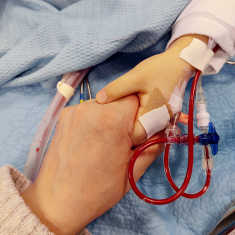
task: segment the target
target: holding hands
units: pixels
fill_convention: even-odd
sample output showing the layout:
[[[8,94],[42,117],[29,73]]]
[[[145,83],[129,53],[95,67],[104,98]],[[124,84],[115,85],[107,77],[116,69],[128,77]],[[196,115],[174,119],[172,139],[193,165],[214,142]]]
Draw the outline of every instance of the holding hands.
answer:
[[[38,177],[34,183],[23,193],[24,200],[30,206],[32,210],[49,229],[57,234],[66,235],[75,234],[81,231],[84,227],[116,204],[126,193],[130,188],[127,175],[129,161],[133,154],[131,137],[132,135],[136,113],[138,108],[138,100],[136,96],[130,96],[112,103],[103,105],[98,104],[94,101],[86,102],[76,106],[65,108],[59,120],[54,137],[47,153]],[[135,170],[135,177],[137,181],[140,178],[151,163],[155,160],[156,156],[161,150],[161,146],[154,146],[143,154],[144,156],[138,160]]]
[[[140,105],[139,108],[132,138],[135,145],[141,144],[146,140],[147,136],[146,132],[143,126],[140,122],[139,119],[142,115],[160,107],[166,104],[171,118],[174,114],[174,108],[167,104],[168,103],[176,87],[183,87],[183,93],[186,84],[195,70],[192,66],[180,58],[179,55],[182,49],[189,45],[193,38],[197,38],[206,42],[207,39],[203,36],[187,35],[175,41],[168,50],[158,55],[153,56],[143,61],[130,71],[108,85],[97,94],[96,99],[100,104],[108,103],[131,94],[135,94],[138,96]],[[156,118],[156,124],[158,121]]]

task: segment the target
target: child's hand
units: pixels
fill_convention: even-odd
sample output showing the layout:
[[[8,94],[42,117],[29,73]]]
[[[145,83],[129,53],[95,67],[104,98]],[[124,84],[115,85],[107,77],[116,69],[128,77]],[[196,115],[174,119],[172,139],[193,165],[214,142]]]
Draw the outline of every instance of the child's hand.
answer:
[[[142,115],[152,110],[160,107],[166,104],[171,118],[174,113],[168,106],[168,102],[176,86],[179,86],[188,81],[195,69],[189,64],[180,58],[179,55],[183,48],[189,45],[194,38],[197,38],[206,42],[208,38],[197,35],[187,35],[175,41],[168,50],[161,54],[153,56],[143,61],[130,71],[116,80],[109,84],[97,94],[96,99],[99,103],[108,103],[123,97],[134,93],[138,95],[140,104],[140,107],[137,115],[134,132],[132,139],[134,144],[137,145],[145,141],[147,136],[146,131],[138,120]]]
[[[135,145],[139,144],[146,140],[146,133],[143,127],[138,120],[142,115],[165,104],[167,104],[176,86],[186,81],[191,77],[193,69],[191,66],[179,58],[176,48],[171,48],[162,54],[161,54],[150,57],[139,64],[133,69],[124,75],[109,84],[97,94],[96,98],[99,103],[108,103],[123,97],[134,93],[138,95],[140,104],[135,126],[133,138],[132,138]]]

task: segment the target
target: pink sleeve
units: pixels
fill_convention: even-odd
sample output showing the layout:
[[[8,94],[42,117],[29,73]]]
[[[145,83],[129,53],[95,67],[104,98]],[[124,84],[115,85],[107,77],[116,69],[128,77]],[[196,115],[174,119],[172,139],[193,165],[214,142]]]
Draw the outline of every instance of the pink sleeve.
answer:
[[[13,168],[8,166],[0,167],[0,234],[23,235],[33,235],[35,234],[54,235],[54,233],[50,232],[46,226],[42,224],[35,214],[32,213],[30,209],[25,203],[22,197],[21,198],[21,193],[30,185],[30,181],[25,178],[20,172]],[[79,235],[92,235],[85,228]]]
[[[173,26],[172,36],[168,44],[169,45],[175,40],[180,37],[187,34],[198,34],[205,35],[215,40],[215,42],[222,48],[216,54],[213,58],[210,65],[214,68],[215,73],[219,71],[229,56],[235,56],[235,0],[228,0],[224,1],[220,0],[192,0],[181,14]]]
[[[28,187],[30,183],[23,175],[13,168],[9,167],[2,167],[0,170],[0,234],[9,234],[16,235],[25,234],[23,235],[38,234],[53,235],[53,233],[49,231],[31,211],[24,202],[24,201],[20,194],[23,191]]]

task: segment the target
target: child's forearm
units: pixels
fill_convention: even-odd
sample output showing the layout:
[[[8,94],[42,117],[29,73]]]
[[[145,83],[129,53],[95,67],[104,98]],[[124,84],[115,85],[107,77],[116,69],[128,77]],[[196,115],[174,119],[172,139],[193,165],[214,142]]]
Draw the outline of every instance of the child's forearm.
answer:
[[[224,1],[218,0],[191,0],[191,1],[178,18],[173,26],[173,30],[172,36],[168,44],[170,45],[182,36],[192,34],[204,35],[214,40],[216,44],[220,46],[220,48],[215,54],[211,60],[209,64],[210,69],[203,72],[208,74],[218,73],[225,63],[229,56],[235,56],[235,16],[234,12],[235,6],[235,0],[227,0],[225,5]]]
[[[168,49],[167,48],[167,52],[171,53],[177,60],[179,60],[182,67],[182,69],[188,69],[192,71],[192,72],[195,71],[195,68],[191,65],[179,57],[179,55],[183,49],[189,45],[192,41],[195,38],[200,40],[206,43],[208,43],[209,38],[206,36],[194,34],[190,34],[192,35],[186,35],[181,37],[172,43]]]

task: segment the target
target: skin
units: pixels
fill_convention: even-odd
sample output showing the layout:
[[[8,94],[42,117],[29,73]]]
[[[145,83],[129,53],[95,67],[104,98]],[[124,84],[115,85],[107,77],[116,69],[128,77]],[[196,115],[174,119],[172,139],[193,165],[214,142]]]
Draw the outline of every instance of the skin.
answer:
[[[94,101],[71,107],[65,109],[61,116],[52,142],[45,158],[40,174],[36,180],[22,195],[25,201],[32,210],[49,229],[57,234],[65,235],[75,234],[80,231],[89,223],[115,205],[126,193],[130,188],[128,181],[127,172],[129,161],[133,154],[131,137],[138,106],[138,100],[136,96],[131,96],[112,103],[103,105],[98,104]],[[153,148],[149,149],[137,163],[135,169],[135,177],[137,181],[140,178],[148,167],[154,160],[161,150],[160,145]]]
[[[160,107],[163,104],[167,104],[174,89],[178,85],[182,84],[182,82],[189,80],[196,69],[179,57],[179,55],[183,48],[187,47],[192,42],[193,38],[197,38],[207,43],[209,38],[199,35],[187,35],[176,40],[168,49],[168,50],[162,53],[151,57],[143,61],[127,73],[109,84],[100,91],[96,97],[97,102],[102,103],[102,104],[111,102],[132,94],[136,94],[138,96],[140,104],[132,138],[134,144],[138,145],[142,143],[146,140],[146,133],[138,118],[147,112]],[[188,123],[185,120],[185,115],[183,115],[182,123]],[[160,91],[165,97],[159,96],[159,92],[155,92],[156,90]]]
[[[79,232],[92,221],[100,216],[120,201],[130,188],[127,175],[128,163],[133,154],[133,145],[143,142],[145,138],[145,132],[136,120],[142,114],[147,106],[152,107],[149,97],[153,97],[152,90],[156,87],[163,92],[167,100],[173,89],[183,78],[186,79],[194,68],[179,58],[180,51],[190,43],[194,37],[207,41],[206,37],[193,35],[189,35],[177,40],[166,52],[152,57],[142,62],[129,72],[103,89],[97,96],[97,100],[100,104],[93,101],[70,107],[64,109],[57,125],[54,137],[47,153],[38,177],[34,183],[21,195],[28,206],[49,229],[59,235],[71,235]],[[140,178],[162,149],[162,146],[156,145],[146,151],[137,161],[134,173],[136,181]],[[183,116],[184,121],[187,122],[187,117]],[[185,71],[189,71],[187,76],[185,77]],[[137,95],[128,96],[133,93]]]

